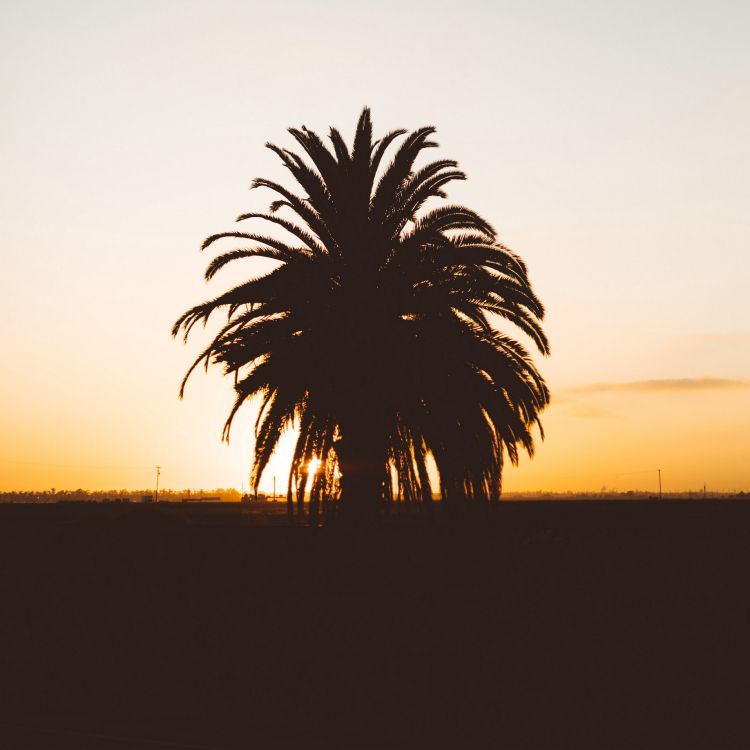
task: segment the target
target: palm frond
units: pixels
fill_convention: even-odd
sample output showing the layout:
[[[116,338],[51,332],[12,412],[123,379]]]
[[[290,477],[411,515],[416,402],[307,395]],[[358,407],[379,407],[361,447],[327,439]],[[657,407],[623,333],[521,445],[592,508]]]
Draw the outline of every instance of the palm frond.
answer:
[[[251,483],[255,490],[282,435],[293,423],[299,429],[288,479],[288,500],[296,493],[300,511],[309,479],[312,513],[340,490],[346,503],[355,504],[364,497],[430,508],[433,488],[428,465],[435,461],[441,497],[448,507],[499,500],[505,463],[517,464],[522,453],[534,455],[536,430],[543,439],[540,415],[551,399],[548,387],[523,343],[500,328],[523,333],[544,356],[550,352],[543,326],[544,307],[532,288],[527,267],[519,255],[498,241],[494,226],[468,207],[443,203],[429,209],[432,201],[445,200],[447,184],[467,178],[453,159],[437,159],[418,166],[423,150],[435,147],[433,127],[393,131],[374,141],[370,109],[362,109],[350,150],[338,129],[330,128],[330,146],[305,126],[288,130],[304,154],[267,143],[288,170],[300,190],[258,177],[251,185],[274,192],[268,213],[243,213],[237,220],[261,219],[295,238],[287,242],[260,232],[223,232],[206,238],[203,250],[226,238],[250,243],[215,255],[205,272],[208,281],[233,260],[263,258],[278,262],[277,267],[184,312],[171,329],[187,338],[198,322],[205,325],[217,309],[227,314],[227,320],[189,368],[179,393],[196,367],[216,365],[235,378],[235,399],[221,435],[227,441],[238,409],[258,399]],[[311,475],[310,460],[320,459],[320,468]]]

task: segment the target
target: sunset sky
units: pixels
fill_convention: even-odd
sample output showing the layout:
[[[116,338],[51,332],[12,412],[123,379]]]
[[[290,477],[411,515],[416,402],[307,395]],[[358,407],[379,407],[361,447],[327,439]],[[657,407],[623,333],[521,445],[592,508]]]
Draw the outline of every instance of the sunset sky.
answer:
[[[226,269],[207,285],[201,278],[210,256],[198,251],[204,236],[231,229],[239,212],[266,208],[268,195],[246,190],[255,175],[289,181],[264,142],[293,145],[285,128],[303,124],[320,132],[336,124],[349,138],[363,104],[372,107],[376,135],[397,127],[437,126],[441,157],[457,159],[470,179],[449,188],[450,200],[470,206],[494,223],[502,240],[526,259],[536,291],[545,304],[553,356],[539,363],[553,394],[537,456],[504,474],[510,492],[656,488],[656,468],[663,469],[664,489],[750,490],[750,4],[744,0],[617,2],[381,2],[364,5],[336,1],[260,3],[249,0],[110,2],[7,0],[0,5],[0,160],[3,176],[0,192],[0,338],[4,348],[0,379],[0,490],[152,487],[155,464],[161,465],[164,487],[246,487],[253,441],[251,407],[236,419],[229,447],[219,437],[232,397],[232,382],[216,372],[195,375],[182,402],[177,397],[180,379],[211,333],[199,331],[186,346],[170,337],[170,325],[187,307],[216,294],[251,268]],[[260,489],[270,490],[273,474],[285,485],[288,439],[266,473]]]

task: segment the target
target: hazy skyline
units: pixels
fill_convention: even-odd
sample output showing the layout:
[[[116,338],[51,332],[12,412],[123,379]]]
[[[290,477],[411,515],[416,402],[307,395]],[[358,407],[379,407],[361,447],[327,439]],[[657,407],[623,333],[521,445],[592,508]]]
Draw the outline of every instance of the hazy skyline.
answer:
[[[240,212],[263,207],[267,197],[246,191],[253,176],[287,179],[263,143],[289,144],[286,127],[305,124],[319,131],[336,124],[349,139],[361,106],[371,105],[376,132],[434,124],[442,157],[457,159],[469,180],[450,187],[449,198],[477,209],[527,262],[536,291],[545,304],[552,357],[538,363],[552,390],[552,405],[542,417],[547,435],[534,458],[504,472],[508,491],[618,489],[647,484],[629,473],[663,468],[666,489],[747,489],[750,484],[750,194],[749,7],[744,3],[463,3],[380,3],[354,11],[340,2],[287,3],[282,16],[255,2],[209,3],[3,3],[0,10],[0,85],[7,112],[0,125],[0,153],[6,176],[0,191],[3,271],[0,281],[0,330],[6,351],[0,377],[0,489],[149,487],[159,463],[165,487],[240,487],[250,470],[252,409],[239,415],[229,448],[219,438],[232,396],[231,382],[214,373],[193,379],[182,402],[176,400],[180,379],[208,334],[185,347],[168,336],[171,324],[187,306],[226,287],[235,270],[206,286],[201,275],[209,257],[198,252],[204,236],[229,229]],[[285,486],[283,450],[260,483],[267,490],[274,472]]]

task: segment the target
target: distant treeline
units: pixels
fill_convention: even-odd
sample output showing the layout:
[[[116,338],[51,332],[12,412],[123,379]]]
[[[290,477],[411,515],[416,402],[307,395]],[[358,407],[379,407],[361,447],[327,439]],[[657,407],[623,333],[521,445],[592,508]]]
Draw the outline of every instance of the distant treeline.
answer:
[[[625,491],[603,490],[602,491],[580,492],[573,491],[555,492],[538,491],[534,492],[511,492],[503,493],[503,498],[507,500],[633,500],[658,499],[658,492],[642,490],[629,490]],[[750,491],[707,491],[703,489],[677,492],[663,492],[662,500],[699,499],[715,499],[750,498]]]
[[[53,488],[46,491],[26,491],[0,492],[0,503],[23,503],[88,502],[140,502],[154,500],[154,490],[109,490],[105,491],[80,489],[72,490],[57,490]],[[510,492],[502,494],[504,499],[510,501],[535,500],[631,500],[659,499],[654,492],[636,490],[619,491],[584,492]],[[203,497],[208,501],[239,502],[244,498],[251,499],[234,488],[219,488],[208,490],[159,490],[157,501],[164,502],[200,501]],[[696,499],[713,499],[750,498],[750,491],[728,492],[714,492],[701,489],[692,491],[663,493],[663,500]],[[263,500],[270,499],[263,493],[258,493],[258,499]],[[281,501],[287,498],[279,496],[276,500]]]
[[[143,502],[144,498],[154,499],[154,489],[130,490],[106,490],[108,491],[78,489],[74,490],[57,490],[53,488],[46,491],[26,491],[4,492],[0,493],[0,502],[37,502],[44,503],[67,502]],[[239,502],[242,497],[241,493],[233,488],[219,488],[208,490],[178,490],[160,489],[158,493],[158,500],[168,502],[179,502],[185,499],[198,501],[203,498],[228,502]]]

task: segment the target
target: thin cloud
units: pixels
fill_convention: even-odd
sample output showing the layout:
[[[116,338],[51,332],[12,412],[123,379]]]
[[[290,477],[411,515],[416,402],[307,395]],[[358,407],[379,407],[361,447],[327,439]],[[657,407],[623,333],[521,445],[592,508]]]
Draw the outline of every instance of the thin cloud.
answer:
[[[588,400],[584,398],[580,398],[574,395],[570,395],[570,389],[567,393],[555,390],[551,403],[551,408],[558,410],[560,407],[564,413],[570,417],[592,419],[620,419],[621,415],[608,408],[593,404]]]
[[[750,380],[707,377],[697,378],[655,379],[626,382],[607,382],[595,383],[571,390],[576,393],[621,392],[635,391],[642,392],[672,392],[743,389],[750,388]]]
[[[743,332],[723,333],[701,333],[683,334],[673,337],[676,341],[690,345],[741,345],[750,342],[750,332],[744,331]]]
[[[570,416],[588,419],[620,419],[621,415],[609,409],[584,403],[572,404],[568,409]]]

